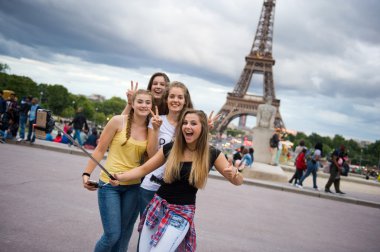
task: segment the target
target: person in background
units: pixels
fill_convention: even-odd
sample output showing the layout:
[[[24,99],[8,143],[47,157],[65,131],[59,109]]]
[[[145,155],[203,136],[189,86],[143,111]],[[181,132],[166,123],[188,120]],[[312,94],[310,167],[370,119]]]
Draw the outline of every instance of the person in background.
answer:
[[[7,126],[6,126],[5,130],[0,130],[0,141],[3,143],[7,142],[6,141],[6,139],[14,139],[17,134],[18,127],[13,118],[9,118]]]
[[[64,120],[64,125],[63,130],[66,134],[70,128],[71,128],[69,124],[70,122],[66,120]]]
[[[90,131],[85,129],[81,131],[80,134],[81,141],[83,144],[83,146],[86,141],[87,141],[88,137],[88,132]]]
[[[346,194],[340,190],[340,173],[341,173],[344,160],[345,146],[341,145],[342,146],[338,149],[334,150],[332,154],[330,169],[330,176],[328,181],[325,186],[325,192],[328,193],[332,193],[330,190],[331,185],[334,183],[335,191],[340,194]]]
[[[244,148],[243,153],[243,158],[239,161],[238,159],[236,162],[236,166],[239,170],[241,172],[246,168],[248,167],[249,168],[251,167],[253,162],[252,158],[253,154],[253,148],[250,148],[249,150],[246,148]],[[252,155],[248,152],[252,150]]]
[[[83,108],[81,107],[80,106],[77,110],[77,112],[72,121],[69,125],[73,125],[74,131],[74,140],[77,140],[82,147],[83,143],[81,139],[81,133],[83,129],[83,128],[88,131],[89,128],[88,127],[87,121],[85,116],[83,113]]]
[[[302,189],[303,187],[303,182],[311,173],[313,177],[313,189],[319,191],[317,184],[317,173],[320,166],[320,165],[319,161],[321,156],[321,152],[320,149],[316,149],[314,152],[314,153],[311,158],[312,159],[308,159],[307,164],[307,168],[305,174],[301,177],[299,181],[296,185],[297,187]]]
[[[116,184],[120,181],[133,181],[142,177],[166,163],[163,183],[154,196],[147,207],[140,221],[139,230],[141,234],[139,245],[139,251],[196,251],[196,242],[194,222],[196,196],[198,189],[204,188],[207,180],[208,174],[212,166],[228,180],[235,185],[241,185],[243,182],[243,178],[236,167],[232,166],[226,159],[224,154],[219,150],[209,145],[209,127],[207,117],[203,111],[190,109],[185,111],[178,124],[180,128],[176,131],[174,141],[163,146],[155,155],[142,165],[126,172],[118,173],[114,175],[118,181],[111,180],[111,184]]]
[[[92,134],[89,136],[87,140],[84,144],[84,148],[89,149],[95,149],[97,146],[98,137],[98,133],[96,128],[93,128],[92,130]]]
[[[52,131],[48,132],[47,131],[45,138],[46,141],[53,141],[54,140],[52,135],[51,132]]]
[[[29,114],[29,118],[28,133],[26,141],[30,141],[30,143],[34,143],[35,139],[34,129],[33,125],[36,123],[37,115],[37,110],[41,108],[40,107],[38,103],[38,98],[34,97],[31,102],[31,106]]]
[[[294,165],[296,160],[296,159],[298,156],[300,152],[303,152],[301,151],[305,148],[305,144],[304,140],[300,140],[299,144],[296,147],[294,151]]]
[[[19,135],[19,139],[17,140],[24,140],[25,136],[25,128],[27,121],[28,117],[28,113],[31,107],[31,97],[23,97],[20,103],[19,114],[19,129],[20,127]]]
[[[279,135],[278,133],[274,133],[270,139],[269,141],[271,156],[271,163],[269,164],[276,166],[278,165],[277,156],[277,152],[278,154],[280,141]]]
[[[307,148],[303,148],[301,152],[297,155],[295,162],[295,172],[292,177],[289,181],[289,184],[293,184],[292,183],[294,179],[294,186],[296,186],[299,179],[303,176],[303,172],[306,168],[306,162],[305,157],[307,150]]]
[[[3,92],[4,91],[0,90],[0,116],[1,118],[2,114],[6,112],[6,102],[4,98],[3,97]]]
[[[233,155],[233,162],[234,166],[236,162],[238,159],[239,161],[243,158],[243,154],[242,154],[245,148],[242,144],[238,150],[237,148]]]
[[[72,144],[71,141],[67,136],[63,134],[61,140],[61,142],[59,143],[68,144],[70,148]],[[72,137],[72,134],[73,132],[71,128],[69,128],[66,133]]]
[[[62,134],[59,130],[56,136],[53,141],[59,143],[61,143],[62,139]]]

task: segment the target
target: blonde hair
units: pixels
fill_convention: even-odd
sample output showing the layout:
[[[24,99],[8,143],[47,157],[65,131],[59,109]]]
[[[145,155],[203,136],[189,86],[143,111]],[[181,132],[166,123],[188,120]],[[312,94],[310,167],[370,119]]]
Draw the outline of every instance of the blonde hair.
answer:
[[[199,110],[187,109],[183,114],[179,122],[176,130],[174,143],[167,160],[166,166],[164,174],[164,181],[167,183],[171,183],[175,181],[180,179],[180,171],[182,167],[181,161],[184,156],[184,152],[187,145],[184,137],[182,132],[182,128],[183,122],[187,114],[195,114],[199,117],[202,129],[199,138],[197,139],[195,151],[193,152],[191,169],[189,179],[189,184],[199,189],[204,187],[206,183],[209,171],[210,162],[209,139],[207,117],[203,111]]]
[[[125,142],[120,146],[122,146],[126,145],[130,137],[131,133],[131,129],[133,121],[134,114],[134,110],[133,107],[132,107],[129,112],[126,127],[126,138]],[[148,95],[151,97],[152,105],[153,107],[153,96],[150,91],[141,89],[138,89],[134,94],[132,98],[132,104],[133,104],[137,96],[142,94],[147,95]],[[148,125],[149,121],[149,116],[147,116],[146,121],[146,126]]]

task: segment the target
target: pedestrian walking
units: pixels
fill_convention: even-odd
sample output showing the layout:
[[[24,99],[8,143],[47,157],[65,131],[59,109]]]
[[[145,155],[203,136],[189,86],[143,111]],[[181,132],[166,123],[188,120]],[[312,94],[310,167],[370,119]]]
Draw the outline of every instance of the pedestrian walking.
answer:
[[[81,107],[79,107],[72,121],[69,125],[73,125],[74,131],[74,140],[77,140],[80,145],[82,146],[84,142],[82,142],[81,133],[84,128],[88,133],[89,128],[87,122],[87,120],[83,112],[83,108]]]
[[[316,190],[318,190],[317,181],[317,173],[320,166],[319,160],[321,156],[321,152],[318,148],[318,150],[315,150],[314,153],[311,158],[307,160],[307,166],[306,171],[302,177],[300,179],[297,185],[297,187],[302,188],[303,184],[303,181],[311,174],[312,174],[313,180],[313,188]]]

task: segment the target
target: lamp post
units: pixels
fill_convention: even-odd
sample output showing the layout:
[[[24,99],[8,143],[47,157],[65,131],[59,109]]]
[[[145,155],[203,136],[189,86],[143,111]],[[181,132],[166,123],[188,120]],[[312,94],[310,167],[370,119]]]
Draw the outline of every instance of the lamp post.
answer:
[[[95,110],[96,110],[95,119],[95,128],[97,125],[97,121],[98,111],[98,107],[96,107]]]
[[[361,167],[362,157],[363,149],[361,149],[360,158],[359,166]]]
[[[43,90],[42,92],[41,90],[40,95],[40,103],[42,103]]]

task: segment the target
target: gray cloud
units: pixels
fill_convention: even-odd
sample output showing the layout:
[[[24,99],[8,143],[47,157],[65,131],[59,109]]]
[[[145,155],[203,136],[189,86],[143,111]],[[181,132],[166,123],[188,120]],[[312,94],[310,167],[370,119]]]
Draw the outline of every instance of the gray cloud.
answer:
[[[28,58],[46,62],[56,62],[58,55],[73,56],[88,62],[138,70],[143,68],[158,69],[172,73],[197,77],[222,86],[232,90],[245,64],[244,57],[249,53],[254,37],[263,1],[259,0],[217,1],[150,1],[142,0],[137,2],[88,0],[80,1],[15,0],[11,1],[0,1],[0,54],[20,58]],[[370,109],[379,107],[380,93],[378,86],[380,79],[378,74],[380,53],[380,2],[375,0],[319,0],[313,1],[289,0],[277,2],[275,17],[273,52],[276,63],[273,70],[277,96],[281,99],[284,107],[290,102],[288,97],[312,97],[317,94],[325,99],[320,104],[321,109],[330,110],[348,117],[355,116],[361,122],[372,123],[380,121],[379,116]],[[250,91],[261,92],[260,87],[251,87]],[[342,104],[336,105],[337,96]]]

